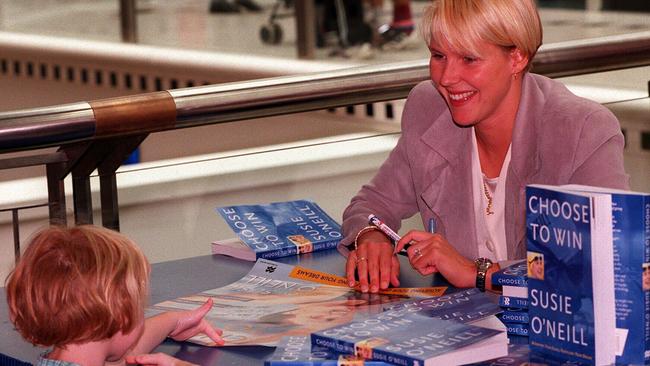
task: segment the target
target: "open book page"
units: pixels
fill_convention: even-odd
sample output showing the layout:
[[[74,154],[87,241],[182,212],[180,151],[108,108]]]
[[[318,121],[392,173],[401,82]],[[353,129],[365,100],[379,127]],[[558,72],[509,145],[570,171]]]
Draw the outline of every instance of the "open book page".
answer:
[[[385,304],[401,301],[410,296],[440,296],[447,288],[441,287],[410,289],[406,288],[389,289],[379,294],[364,294],[348,287],[345,278],[301,267],[260,259],[246,276],[230,285],[159,303],[147,309],[147,316],[167,311],[182,309],[194,309],[202,304],[209,298],[213,299],[214,304],[207,317],[215,326],[223,329],[226,346],[249,345],[275,346],[282,336],[307,335],[318,330],[342,324],[381,312]],[[189,341],[204,345],[215,345],[206,336],[196,336]]]

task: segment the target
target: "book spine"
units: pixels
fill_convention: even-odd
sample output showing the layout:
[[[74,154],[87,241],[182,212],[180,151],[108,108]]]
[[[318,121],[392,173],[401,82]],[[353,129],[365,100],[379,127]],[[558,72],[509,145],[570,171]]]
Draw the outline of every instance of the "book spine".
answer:
[[[503,295],[499,297],[499,305],[504,308],[508,308],[527,309],[528,307],[528,299],[524,298],[508,296]]]
[[[384,350],[376,350],[376,349],[372,351],[372,359],[376,361],[380,361],[396,365],[411,366],[424,365],[424,360],[409,357],[404,355],[386,351]]]
[[[643,199],[643,261],[644,265],[650,266],[650,195],[644,195]],[[643,282],[641,285],[643,291],[644,315],[644,328],[645,347],[644,358],[646,364],[650,361],[650,290],[644,288]],[[650,269],[644,268],[643,274],[646,276],[642,276],[644,280],[647,275],[646,272],[650,273]]]
[[[297,253],[297,247],[285,247],[283,248],[278,248],[261,252],[257,252],[257,258],[271,259],[283,257],[287,256],[296,255]]]
[[[523,287],[527,286],[527,281],[528,283],[527,277],[523,276],[512,276],[502,275],[492,279],[493,284],[501,286],[510,286]]]
[[[527,336],[529,335],[528,330],[528,325],[526,324],[514,323],[504,323],[505,327],[506,325],[507,334],[512,335],[523,336]]]
[[[326,336],[316,333],[311,333],[311,340],[312,346],[317,346],[326,348],[333,351],[337,353],[346,354],[355,354],[354,343],[341,340]]]
[[[529,316],[527,311],[520,312],[514,311],[505,311],[500,315],[503,322],[514,323],[520,323],[527,324],[529,321]]]
[[[330,240],[324,241],[314,243],[313,247],[313,251],[325,250],[330,249],[337,247],[337,246],[340,241],[340,239],[334,239]]]

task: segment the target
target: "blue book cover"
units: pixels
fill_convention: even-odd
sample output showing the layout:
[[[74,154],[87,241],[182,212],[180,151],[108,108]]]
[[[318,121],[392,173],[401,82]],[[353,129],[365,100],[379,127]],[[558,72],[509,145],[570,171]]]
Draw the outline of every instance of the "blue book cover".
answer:
[[[295,201],[281,202],[259,205],[244,205],[221,207],[217,208],[218,212],[242,241],[255,252],[255,257],[250,259],[264,258],[269,259],[311,252],[326,249],[335,248],[342,237],[340,225],[322,210],[316,203],[306,200],[297,200]],[[218,253],[214,247],[220,245],[220,242],[214,242],[213,253]]]
[[[650,362],[650,304],[650,258],[650,194],[636,192],[602,189],[580,186],[565,186],[571,188],[610,193],[612,198],[612,213],[614,256],[614,278],[616,313],[616,324],[620,347],[616,361],[622,364],[642,364]]]
[[[486,293],[480,291],[476,288],[472,288],[436,297],[432,297],[421,299],[409,300],[385,307],[386,309],[393,310],[403,309],[410,313],[418,313],[445,320],[454,320],[463,323],[473,322],[501,312],[502,310],[494,301],[490,299]]]
[[[548,355],[531,352],[527,344],[529,338],[513,336],[514,337],[509,337],[511,341],[515,337],[520,338],[526,342],[510,343],[508,347],[508,355],[503,357],[478,363],[471,364],[470,366],[529,366],[533,365],[538,366],[578,366],[582,365],[581,363],[571,362],[550,358]]]
[[[364,360],[358,356],[338,354],[326,348],[317,346],[311,347],[311,341],[309,336],[287,336],[280,340],[275,351],[265,362],[265,366],[390,366],[389,364],[379,361]]]
[[[518,323],[529,324],[529,316],[528,311],[519,311],[505,310],[501,313],[496,316],[501,319],[505,323]]]
[[[492,274],[492,284],[499,286],[509,286],[526,287],[528,282],[527,273],[527,263],[525,260],[511,265]]]
[[[515,297],[503,295],[499,297],[499,305],[503,308],[524,309],[528,309],[528,299],[526,298]]]
[[[610,364],[615,361],[616,345],[613,266],[612,211],[610,195],[570,191],[560,187],[532,185],[526,188],[526,213],[527,239],[529,335],[531,349],[571,361],[600,364]]]
[[[353,354],[369,359],[401,365],[443,365],[463,364],[482,361],[507,355],[507,337],[505,332],[437,318],[431,318],[421,314],[410,313],[405,309],[399,310],[389,310],[366,319],[312,333],[311,338],[312,346],[326,347],[338,353]]]

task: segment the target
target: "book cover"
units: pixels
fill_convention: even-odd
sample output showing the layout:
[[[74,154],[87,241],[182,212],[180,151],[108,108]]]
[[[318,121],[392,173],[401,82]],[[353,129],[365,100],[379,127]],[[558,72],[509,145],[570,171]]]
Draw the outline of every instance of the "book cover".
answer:
[[[515,297],[503,295],[499,297],[499,305],[503,308],[524,309],[528,309],[528,302],[527,298]]]
[[[550,358],[548,355],[535,353],[530,351],[527,345],[528,337],[518,337],[525,341],[523,342],[509,344],[508,349],[508,355],[503,357],[478,363],[471,364],[470,366],[553,366],[578,366],[582,365],[581,363],[571,362]],[[510,340],[518,336],[512,336]]]
[[[614,256],[614,280],[617,332],[619,339],[619,351],[615,362],[623,364],[642,364],[650,362],[650,314],[650,194],[637,192],[606,189],[573,185],[566,185],[566,189],[584,190],[611,194],[612,200],[612,213]]]
[[[342,237],[340,225],[322,210],[316,203],[306,200],[291,201],[266,204],[219,207],[217,211],[235,233],[254,253],[239,258],[253,260],[260,258],[269,259],[335,248]],[[240,254],[240,250],[224,248],[219,250],[218,246],[229,246],[234,247],[236,243],[216,241],[213,245],[213,252],[236,255]]]
[[[254,345],[275,346],[282,337],[296,335],[308,335],[314,331],[338,325],[381,312],[385,304],[402,301],[410,297],[441,296],[447,287],[414,288],[389,288],[371,296],[348,287],[347,280],[343,277],[299,266],[284,264],[260,258],[246,276],[226,286],[161,302],[147,308],[145,314],[149,316],[168,311],[195,309],[211,297],[214,307],[206,314],[206,319],[222,330],[226,346]],[[212,347],[213,343],[207,336],[199,335],[188,341]]]
[[[528,311],[519,311],[505,310],[497,316],[505,323],[518,323],[529,324],[529,316]]]
[[[312,345],[325,347],[340,353],[353,354],[369,359],[401,365],[456,365],[482,361],[507,355],[507,337],[505,332],[437,318],[433,318],[417,313],[411,313],[405,308],[394,310],[388,310],[380,314],[339,326],[312,333],[311,337]]]
[[[291,336],[281,339],[275,351],[265,362],[265,366],[390,366],[389,364],[379,361],[371,361],[352,355],[345,355],[336,353],[326,348],[317,346],[311,348],[311,341],[309,336]]]
[[[403,309],[409,313],[417,313],[425,315],[429,317],[439,318],[445,320],[454,320],[463,323],[473,322],[496,314],[503,310],[493,301],[488,296],[485,292],[481,292],[476,288],[463,290],[437,297],[412,300],[408,300],[397,304],[393,304],[385,307],[388,310],[396,310]]]
[[[528,282],[527,273],[528,268],[525,260],[514,263],[508,267],[502,269],[492,274],[492,284],[498,286],[507,286],[526,287]]]
[[[613,265],[612,216],[611,196],[602,194],[569,191],[560,187],[531,185],[526,188],[526,207],[529,319],[529,333],[531,349],[571,361],[591,363],[601,365],[614,363],[616,348]]]

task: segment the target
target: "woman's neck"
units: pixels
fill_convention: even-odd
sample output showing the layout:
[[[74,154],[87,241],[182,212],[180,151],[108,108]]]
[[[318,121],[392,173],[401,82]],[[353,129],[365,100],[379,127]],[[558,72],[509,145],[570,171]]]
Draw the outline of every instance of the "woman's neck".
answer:
[[[521,80],[517,80],[513,85],[511,91],[504,101],[503,108],[500,108],[498,113],[483,121],[474,126],[481,169],[482,172],[489,178],[498,177],[504,161],[512,141],[513,132],[521,95]]]

